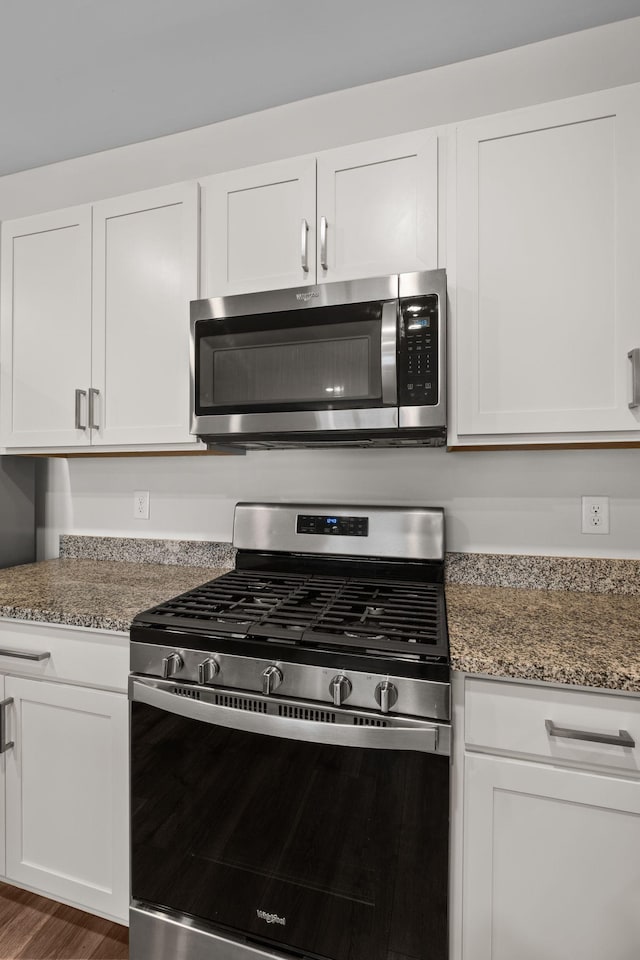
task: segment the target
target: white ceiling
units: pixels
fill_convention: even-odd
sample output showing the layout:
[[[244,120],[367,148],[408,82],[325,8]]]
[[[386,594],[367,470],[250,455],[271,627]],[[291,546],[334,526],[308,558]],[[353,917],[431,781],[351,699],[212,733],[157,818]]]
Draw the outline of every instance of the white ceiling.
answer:
[[[413,72],[640,15],[640,0],[316,0],[119,0],[0,0],[0,175],[175,132],[335,90]]]

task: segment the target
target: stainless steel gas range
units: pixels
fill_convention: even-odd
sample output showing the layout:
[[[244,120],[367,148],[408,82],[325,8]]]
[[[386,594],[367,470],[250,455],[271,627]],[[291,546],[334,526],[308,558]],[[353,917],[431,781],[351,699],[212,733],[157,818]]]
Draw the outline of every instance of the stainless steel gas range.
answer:
[[[130,960],[254,960],[298,957],[322,960],[445,960],[447,953],[450,715],[450,670],[444,594],[444,515],[440,509],[316,505],[238,504],[235,515],[236,570],[135,617],[131,633],[132,890]]]

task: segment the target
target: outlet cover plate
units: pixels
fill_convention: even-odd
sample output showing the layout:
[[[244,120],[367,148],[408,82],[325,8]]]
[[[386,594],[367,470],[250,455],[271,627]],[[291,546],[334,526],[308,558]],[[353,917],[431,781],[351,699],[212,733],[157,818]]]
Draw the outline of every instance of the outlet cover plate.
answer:
[[[582,496],[582,534],[607,535],[610,533],[609,506],[609,498],[605,496]]]
[[[150,498],[149,491],[134,491],[134,510],[133,514],[135,519],[149,520],[149,504]]]

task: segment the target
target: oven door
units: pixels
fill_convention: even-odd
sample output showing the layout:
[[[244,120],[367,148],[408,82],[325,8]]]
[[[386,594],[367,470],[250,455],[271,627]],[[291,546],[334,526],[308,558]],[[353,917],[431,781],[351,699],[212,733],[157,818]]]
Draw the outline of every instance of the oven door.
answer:
[[[352,712],[299,706],[287,701],[201,687],[135,678],[131,681],[132,717],[132,960],[149,960],[146,944],[153,943],[153,960],[173,957],[179,943],[195,942],[180,957],[253,957],[271,953],[338,960],[446,960],[449,790],[449,726],[416,722],[415,727],[371,726]],[[219,946],[209,954],[197,938],[210,936]],[[393,723],[392,719],[369,716],[368,723]]]
[[[201,435],[302,432],[336,430],[387,429],[398,426],[396,357],[397,353],[397,277],[360,284],[340,284],[308,289],[319,299],[295,301],[295,291],[280,291],[219,301],[197,301],[192,304],[192,430]]]

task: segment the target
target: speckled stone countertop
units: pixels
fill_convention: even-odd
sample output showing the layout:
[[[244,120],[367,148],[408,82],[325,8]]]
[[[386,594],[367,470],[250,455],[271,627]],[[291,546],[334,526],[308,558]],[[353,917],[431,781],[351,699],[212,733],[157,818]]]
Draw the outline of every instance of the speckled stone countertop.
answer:
[[[640,561],[604,561],[564,558],[498,557],[490,555],[450,554],[446,591],[452,668],[469,673],[640,692]],[[135,614],[224,573],[234,566],[234,552],[229,544],[180,541],[141,541],[112,538],[67,537],[60,540],[64,558],[0,570],[0,617],[127,632]]]
[[[448,625],[453,669],[466,672],[501,677],[548,681],[557,683],[640,692],[640,597],[631,595],[573,592],[569,590],[549,590],[450,584],[446,588]]]
[[[133,617],[139,612],[225,573],[228,567],[179,566],[153,563],[99,560],[57,559],[0,570],[0,617],[128,632]]]

